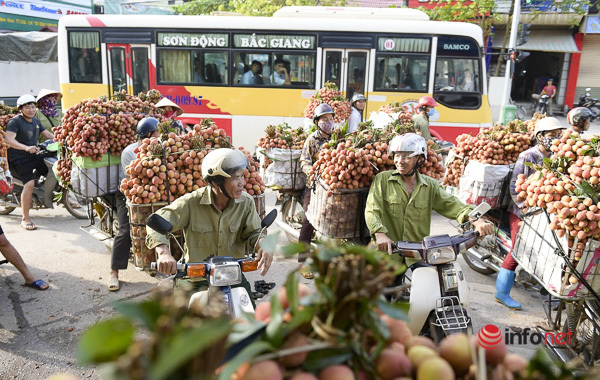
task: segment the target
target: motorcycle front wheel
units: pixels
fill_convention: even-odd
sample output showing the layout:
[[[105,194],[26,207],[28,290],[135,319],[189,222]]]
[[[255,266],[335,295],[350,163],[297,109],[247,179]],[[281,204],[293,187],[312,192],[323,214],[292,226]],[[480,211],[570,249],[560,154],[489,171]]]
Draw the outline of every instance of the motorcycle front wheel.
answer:
[[[63,190],[62,200],[63,204],[68,212],[73,216],[78,219],[88,219],[88,205],[89,201],[88,198],[75,194],[74,192],[68,189]]]

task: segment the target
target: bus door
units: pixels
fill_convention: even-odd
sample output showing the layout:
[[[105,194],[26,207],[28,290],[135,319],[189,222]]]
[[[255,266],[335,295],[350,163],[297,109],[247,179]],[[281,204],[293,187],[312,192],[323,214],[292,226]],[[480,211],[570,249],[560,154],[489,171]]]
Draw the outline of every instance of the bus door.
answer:
[[[150,89],[149,74],[150,45],[107,44],[108,53],[109,93],[111,96],[115,93],[124,90],[129,94],[136,95],[142,92],[146,92]]]
[[[321,87],[328,81],[335,83],[342,92],[344,92],[349,100],[355,92],[365,94],[369,70],[368,66],[369,58],[369,50],[341,49],[323,49],[322,75],[321,76],[322,80]]]

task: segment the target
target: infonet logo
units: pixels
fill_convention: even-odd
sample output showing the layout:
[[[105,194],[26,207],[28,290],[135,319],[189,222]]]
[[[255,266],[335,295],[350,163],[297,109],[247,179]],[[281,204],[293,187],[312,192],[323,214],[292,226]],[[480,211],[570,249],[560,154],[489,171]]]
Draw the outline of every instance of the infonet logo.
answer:
[[[526,328],[518,332],[511,331],[506,327],[504,334],[504,340],[505,344],[518,345],[526,345],[530,343],[536,345],[542,344],[563,345],[571,345],[571,339],[572,333],[570,328],[567,333],[559,332],[545,332],[544,334],[537,332],[532,332],[531,328]],[[488,324],[481,329],[478,334],[478,339],[479,343],[483,348],[492,349],[498,346],[502,340],[502,334],[500,330],[496,325]]]

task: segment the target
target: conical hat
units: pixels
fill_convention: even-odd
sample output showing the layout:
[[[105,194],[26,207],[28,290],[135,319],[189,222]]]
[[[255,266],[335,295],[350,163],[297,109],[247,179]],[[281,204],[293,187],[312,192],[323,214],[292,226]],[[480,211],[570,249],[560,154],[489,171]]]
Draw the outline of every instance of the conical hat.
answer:
[[[163,97],[156,105],[157,108],[166,107],[166,106],[170,106],[177,109],[177,116],[180,116],[183,112],[183,110],[178,105],[167,98],[165,97]]]
[[[58,91],[51,90],[47,89],[41,89],[36,99],[36,101],[38,101],[44,97],[49,95],[56,94],[58,95],[58,99],[59,101],[62,97],[62,94]]]

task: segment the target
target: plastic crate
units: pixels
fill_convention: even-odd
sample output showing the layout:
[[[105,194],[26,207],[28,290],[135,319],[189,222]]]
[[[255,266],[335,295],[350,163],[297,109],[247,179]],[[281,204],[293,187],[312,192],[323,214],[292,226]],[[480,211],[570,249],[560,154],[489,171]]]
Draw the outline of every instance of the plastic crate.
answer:
[[[571,285],[569,279],[574,272],[578,272],[596,293],[600,293],[600,269],[598,265],[600,258],[600,242],[590,239],[587,244],[580,260],[575,263],[575,271],[571,270],[567,264],[566,260],[573,262],[574,252],[568,248],[567,238],[558,238],[554,231],[549,228],[550,218],[546,211],[538,208],[530,211],[522,216],[522,223],[514,245],[512,253],[513,257],[527,273],[531,274],[544,288],[556,298],[572,301],[591,297],[589,290],[581,281]]]
[[[328,197],[329,188],[321,181],[319,181],[311,197],[306,216],[318,233],[329,238],[340,239],[360,240],[363,241],[368,239],[369,233],[365,221],[364,212],[369,189],[368,187],[349,190],[332,191]]]
[[[148,249],[145,242],[146,236],[146,219],[154,212],[167,205],[166,202],[143,204],[134,204],[127,202],[129,212],[130,226],[130,233],[132,241],[132,247],[134,254],[136,267],[143,270],[150,270],[150,263],[156,261],[156,254],[154,249]],[[173,240],[170,244],[171,253],[177,261],[180,259],[183,253]],[[184,240],[182,231],[176,231],[172,233],[183,247]]]

